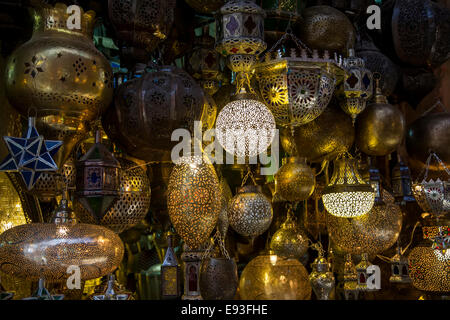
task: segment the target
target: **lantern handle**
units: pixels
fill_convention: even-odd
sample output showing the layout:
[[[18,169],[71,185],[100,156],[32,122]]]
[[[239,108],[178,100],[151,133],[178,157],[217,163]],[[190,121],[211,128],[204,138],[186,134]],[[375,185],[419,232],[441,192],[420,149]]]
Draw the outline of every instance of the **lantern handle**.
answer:
[[[424,172],[425,170],[424,178],[422,179],[426,181],[428,177],[429,169],[432,158],[435,158],[440,165],[442,166],[446,173],[450,176],[450,171],[445,165],[443,162],[437,155],[434,151],[430,150],[429,151],[430,153],[427,159],[425,168],[422,171],[417,178],[416,182],[417,181],[418,183],[418,181]]]

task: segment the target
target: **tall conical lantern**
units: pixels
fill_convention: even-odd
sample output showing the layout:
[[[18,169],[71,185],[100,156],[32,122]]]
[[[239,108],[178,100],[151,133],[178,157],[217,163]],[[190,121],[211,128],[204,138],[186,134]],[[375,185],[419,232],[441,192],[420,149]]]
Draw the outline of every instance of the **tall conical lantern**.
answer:
[[[102,114],[112,101],[113,91],[113,73],[109,62],[94,45],[92,38],[95,20],[95,12],[91,11],[85,12],[81,11],[81,29],[70,29],[67,23],[69,16],[66,5],[59,3],[54,6],[44,5],[31,9],[34,25],[32,38],[13,52],[8,60],[6,70],[6,89],[8,98],[11,104],[25,116],[36,112],[37,122],[37,127],[47,138],[52,139],[65,140],[56,163],[61,167],[68,158],[72,149],[80,142],[87,130],[85,121],[90,121]]]
[[[178,159],[176,164],[171,173],[167,193],[167,201],[169,217],[176,231],[190,248],[195,249],[199,247],[207,241],[217,222],[221,209],[221,195],[219,181],[214,168],[207,158],[203,156],[184,155],[182,158]]]
[[[97,221],[101,220],[107,211],[118,198],[119,194],[119,172],[120,164],[106,147],[101,142],[100,132],[97,130],[95,143],[87,153],[76,162],[76,195],[78,200],[91,214]]]

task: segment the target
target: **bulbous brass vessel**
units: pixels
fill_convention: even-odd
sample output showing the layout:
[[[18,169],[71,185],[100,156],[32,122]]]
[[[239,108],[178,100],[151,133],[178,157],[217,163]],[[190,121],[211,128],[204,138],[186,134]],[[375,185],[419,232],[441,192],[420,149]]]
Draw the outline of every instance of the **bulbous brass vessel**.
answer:
[[[275,193],[286,201],[296,202],[305,200],[310,197],[314,190],[315,182],[315,177],[313,172],[310,167],[306,163],[306,158],[290,157],[284,165],[279,169],[275,175]]]
[[[328,106],[320,116],[311,122],[295,128],[294,138],[295,140],[298,156],[305,157],[312,162],[320,162],[323,160],[330,160],[334,158],[340,153],[347,151],[353,144],[355,137],[355,131],[350,117],[346,115],[343,111],[333,106]]]
[[[334,51],[346,54],[347,48],[354,48],[356,36],[356,32],[351,22],[344,13],[330,6],[313,6],[306,8],[303,12],[303,22],[299,24],[299,33],[300,37],[310,48],[315,49]]]
[[[402,143],[405,133],[406,126],[405,119],[401,111],[395,106],[389,104],[385,96],[382,95],[378,87],[374,103],[369,104],[356,120],[356,144],[359,149],[366,154],[372,156],[382,156],[387,155],[396,150],[398,146]]]
[[[429,114],[416,120],[408,129],[406,136],[406,146],[409,157],[409,166],[417,171],[421,171],[425,166],[426,161],[429,155],[430,150],[434,151],[444,163],[448,167],[450,167],[450,113],[435,113],[433,114]],[[430,166],[430,170],[435,171],[444,170],[436,161],[431,161]]]

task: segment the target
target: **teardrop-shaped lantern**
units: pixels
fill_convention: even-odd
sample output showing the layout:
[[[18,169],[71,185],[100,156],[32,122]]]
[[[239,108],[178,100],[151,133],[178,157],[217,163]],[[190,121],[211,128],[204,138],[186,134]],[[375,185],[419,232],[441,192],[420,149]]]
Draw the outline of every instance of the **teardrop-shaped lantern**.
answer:
[[[169,217],[177,232],[180,235],[190,248],[197,248],[201,245],[208,239],[218,220],[221,208],[221,199],[220,186],[218,178],[214,168],[207,158],[199,156],[186,155],[179,159],[172,171],[169,182],[167,196],[167,201]]]

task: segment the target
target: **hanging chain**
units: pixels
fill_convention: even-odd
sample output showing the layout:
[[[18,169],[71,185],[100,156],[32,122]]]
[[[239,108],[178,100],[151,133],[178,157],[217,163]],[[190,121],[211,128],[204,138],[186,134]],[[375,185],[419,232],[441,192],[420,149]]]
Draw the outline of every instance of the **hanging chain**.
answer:
[[[252,172],[249,166],[247,166],[247,174],[245,175],[241,184],[241,187],[243,187],[247,181],[249,177],[251,178],[253,183],[255,184],[253,185],[257,185],[256,180],[255,180]]]
[[[430,154],[427,159],[425,168],[422,170],[417,179],[417,181],[424,172],[425,170],[425,174],[423,180],[425,180],[426,181],[428,176],[430,163],[431,163],[432,158],[435,158],[439,164],[443,167],[446,173],[450,176],[450,171],[445,165],[441,159],[439,158],[435,152],[430,152]]]
[[[236,76],[236,94],[239,94],[243,88],[244,89],[245,89],[245,85],[247,85],[249,92],[253,94],[256,94],[255,90],[253,89],[251,85],[250,78],[249,74],[245,72],[238,72]]]
[[[211,257],[211,252],[216,242],[217,241],[219,248],[219,249],[224,257],[229,260],[231,258],[230,257],[227,250],[226,251],[224,240],[220,232],[216,231],[209,246],[203,254],[201,259],[202,261],[206,259]]]

